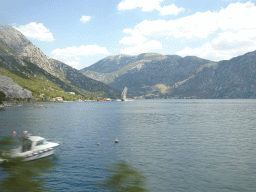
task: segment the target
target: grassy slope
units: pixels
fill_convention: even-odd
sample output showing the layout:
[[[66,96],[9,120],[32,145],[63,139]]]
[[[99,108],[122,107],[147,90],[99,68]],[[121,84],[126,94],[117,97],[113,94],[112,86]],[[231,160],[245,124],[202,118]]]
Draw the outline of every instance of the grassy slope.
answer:
[[[55,84],[50,80],[44,76],[42,75],[37,75],[37,77],[32,76],[34,75],[30,75],[26,76],[29,78],[24,78],[16,73],[14,73],[2,67],[0,67],[0,75],[6,76],[9,77],[16,83],[25,89],[30,90],[35,98],[39,99],[40,94],[44,94],[45,99],[46,98],[50,97],[51,98],[58,97],[62,97],[66,100],[75,100],[79,98],[86,98],[85,95],[88,97],[93,97],[89,94],[85,94],[71,95],[65,93],[65,90]],[[77,93],[79,92],[74,88],[74,89],[70,91],[74,91]]]
[[[39,94],[44,94],[44,97],[50,97],[52,98],[58,96],[64,97],[68,100],[72,100],[78,98],[84,98],[103,97],[105,93],[103,93],[98,90],[92,90],[92,92],[86,91],[85,89],[74,86],[71,84],[62,80],[65,74],[59,73],[59,78],[52,75],[47,72],[24,58],[19,57],[19,56],[16,52],[11,50],[7,46],[0,42],[0,75],[8,76],[16,83],[25,89],[30,90],[35,98],[39,98]],[[74,92],[78,95],[70,95],[63,92]]]

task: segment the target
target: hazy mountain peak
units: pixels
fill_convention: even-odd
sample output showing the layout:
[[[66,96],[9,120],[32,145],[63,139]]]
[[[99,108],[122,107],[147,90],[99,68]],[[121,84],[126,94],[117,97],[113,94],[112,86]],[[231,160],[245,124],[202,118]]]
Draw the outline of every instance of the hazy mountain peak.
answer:
[[[142,56],[146,57],[151,56],[160,56],[158,55],[164,56],[162,54],[151,52],[146,52],[148,53],[143,53],[138,55],[138,56]]]
[[[0,26],[0,37],[1,41],[5,44],[10,48],[15,51],[21,54],[24,54],[27,46],[31,46],[32,44],[22,33],[10,26]]]
[[[168,58],[168,57],[161,54],[150,52],[147,53],[143,53],[139,55],[128,55],[124,54],[109,56],[88,67],[80,70],[82,71],[83,73],[89,70],[89,71],[93,71],[101,73],[111,73],[119,70],[129,65],[132,65],[139,61],[143,61],[144,63],[148,61],[156,60],[160,60]],[[135,67],[133,66],[129,67],[127,67],[131,69]]]
[[[121,54],[117,55],[112,55],[105,58],[103,59],[108,59],[112,60],[116,59],[120,59],[124,57],[132,57],[132,56],[124,54]]]

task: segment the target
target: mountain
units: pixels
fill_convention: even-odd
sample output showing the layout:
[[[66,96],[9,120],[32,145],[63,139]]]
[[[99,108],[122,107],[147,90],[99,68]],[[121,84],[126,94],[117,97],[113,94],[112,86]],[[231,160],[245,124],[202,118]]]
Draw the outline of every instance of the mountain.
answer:
[[[9,76],[16,83],[32,92],[35,97],[44,94],[50,96],[55,92],[55,95],[62,95],[66,92],[74,92],[77,94],[88,97],[95,96],[116,98],[120,97],[121,92],[114,89],[101,82],[97,81],[85,76],[79,71],[59,61],[47,57],[40,49],[35,46],[20,32],[9,26],[0,26],[0,75]]]
[[[154,53],[145,53],[137,56],[125,55],[119,55],[109,56],[86,68],[80,70],[85,76],[89,77],[107,84],[114,82],[115,78],[116,78],[124,74],[130,70],[134,68],[140,68],[147,62],[149,62],[153,60],[162,60],[167,58],[169,57],[160,54]]]
[[[12,79],[14,83],[8,80],[8,88],[17,88],[18,94],[14,96],[16,92],[11,90],[13,97],[25,95],[30,95],[30,90],[35,98],[60,96],[67,98],[72,97],[66,92],[75,92],[76,96],[93,97],[99,96],[115,98],[119,98],[124,87],[128,87],[128,94],[132,96],[144,96],[148,98],[160,97],[165,98],[175,97],[184,98],[256,98],[256,51],[245,54],[228,60],[217,62],[203,59],[193,56],[182,57],[175,55],[163,55],[156,53],[145,53],[137,56],[125,55],[118,55],[106,57],[93,65],[79,71],[59,61],[47,57],[40,49],[35,46],[24,36],[18,31],[8,26],[0,26],[0,71],[1,79],[8,77]],[[23,88],[17,87],[16,83]],[[2,86],[0,89],[7,89]]]
[[[194,77],[185,82],[174,90],[170,96],[194,97],[195,98],[256,98],[256,51],[255,51],[227,60],[220,61],[217,66],[213,66],[208,68],[205,68],[197,73]]]
[[[136,56],[119,55],[108,57],[87,68],[80,70],[83,74],[95,79],[106,83],[116,89],[121,90],[125,87],[128,87],[128,93],[133,96],[143,96],[152,97],[169,94],[173,89],[186,81],[196,74],[199,71],[206,67],[209,67],[216,64],[215,62],[203,59],[193,56],[189,56],[183,58],[177,55],[163,55],[155,53],[147,53]]]

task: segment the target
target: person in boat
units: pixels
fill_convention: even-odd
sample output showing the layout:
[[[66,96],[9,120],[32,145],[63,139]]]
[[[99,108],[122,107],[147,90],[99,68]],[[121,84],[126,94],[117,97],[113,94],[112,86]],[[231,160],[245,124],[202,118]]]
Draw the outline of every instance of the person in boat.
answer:
[[[30,135],[27,131],[24,131],[24,135],[20,137],[20,145],[22,148],[22,152],[25,152],[31,150],[32,142],[32,141],[28,139]]]

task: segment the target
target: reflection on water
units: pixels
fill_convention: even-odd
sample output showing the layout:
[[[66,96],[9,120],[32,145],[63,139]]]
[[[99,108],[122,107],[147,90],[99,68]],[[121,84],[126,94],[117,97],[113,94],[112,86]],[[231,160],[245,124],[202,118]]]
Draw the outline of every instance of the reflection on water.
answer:
[[[15,140],[11,137],[5,137],[1,139],[0,142],[0,158],[3,154],[1,153],[4,152],[10,149],[11,147],[16,145],[16,144]]]
[[[3,176],[4,178],[1,183],[0,187],[0,191],[5,192],[34,192],[50,191],[50,189],[46,189],[42,185],[44,181],[40,176],[48,170],[53,167],[53,161],[49,158],[45,158],[34,161],[27,162],[23,161],[23,158],[11,158],[5,155],[0,155],[1,159],[6,159],[7,161],[0,164],[1,177]],[[10,138],[4,138],[0,140],[0,154],[4,151],[9,150],[15,143],[13,139],[9,137]]]
[[[109,175],[103,182],[98,185],[100,187],[108,189],[111,191],[117,191],[136,192],[143,192],[147,190],[143,187],[143,182],[144,176],[140,173],[131,167],[130,165],[123,161],[120,161],[113,165],[108,166],[107,172],[108,170]]]

